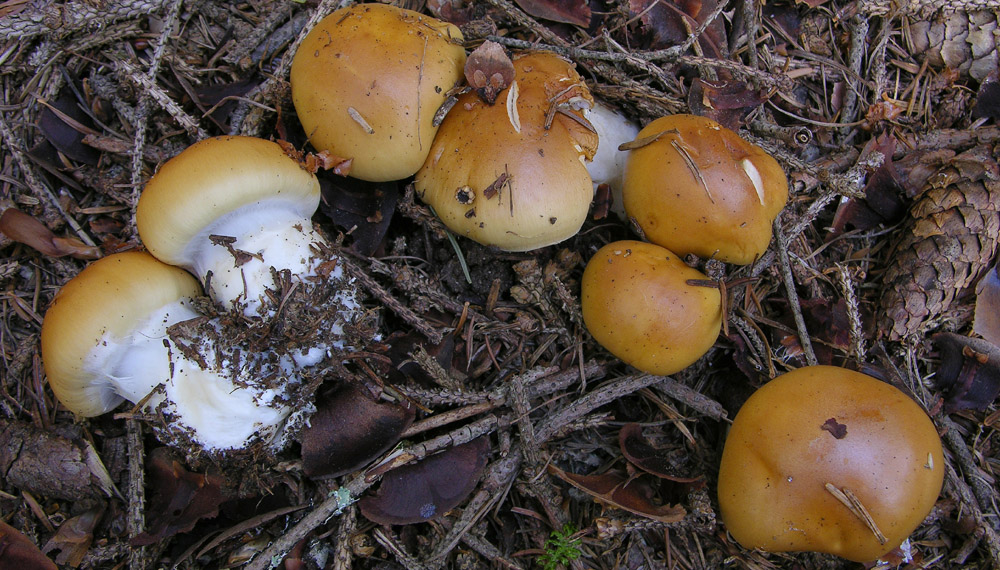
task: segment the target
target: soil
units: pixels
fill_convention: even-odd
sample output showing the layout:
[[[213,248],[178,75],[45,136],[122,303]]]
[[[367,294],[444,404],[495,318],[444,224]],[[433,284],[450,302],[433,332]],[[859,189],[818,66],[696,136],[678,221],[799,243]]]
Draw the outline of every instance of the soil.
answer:
[[[45,557],[73,568],[641,568],[1000,568],[1000,523],[996,474],[1000,466],[995,347],[985,341],[949,351],[949,375],[935,333],[972,334],[976,284],[990,269],[999,238],[997,45],[1000,11],[985,0],[853,0],[652,2],[406,1],[406,6],[459,24],[470,49],[490,38],[508,50],[549,49],[573,61],[593,95],[640,125],[679,112],[708,115],[773,154],[788,176],[791,194],[767,251],[746,267],[686,255],[721,290],[726,316],[722,334],[702,359],[671,377],[652,376],[626,365],[590,337],[581,314],[580,282],[587,260],[607,242],[642,237],[597,201],[578,235],[559,244],[524,253],[502,252],[451,234],[413,194],[411,179],[370,185],[320,170],[324,201],[314,220],[364,295],[365,317],[345,329],[354,346],[310,373],[303,399],[351,392],[381,404],[343,407],[386,416],[336,419],[372,427],[374,456],[338,478],[305,476],[301,452],[330,442],[295,443],[276,454],[257,446],[235,461],[165,448],[156,436],[162,420],[126,404],[104,416],[80,419],[61,406],[47,385],[39,337],[45,313],[57,292],[95,257],[141,247],[132,216],[142,187],[164,161],[209,135],[240,134],[284,141],[310,152],[292,105],[287,74],[297,45],[320,18],[350,1],[8,0],[0,3],[0,210],[22,212],[35,222],[0,226],[0,517],[47,553],[44,557],[0,528],[0,566],[43,567]],[[715,496],[719,463],[731,419],[755,389],[783,372],[819,362],[862,371],[900,388],[928,412],[944,442],[945,484],[935,507],[903,546],[876,563],[860,564],[827,554],[748,551],[726,532]],[[265,324],[237,335],[254,343],[281,343],[308,328],[309,302],[291,320]],[[424,505],[372,504],[387,473],[400,489],[392,498],[439,497]],[[335,459],[311,471],[339,472]],[[458,450],[448,461],[419,459]]]

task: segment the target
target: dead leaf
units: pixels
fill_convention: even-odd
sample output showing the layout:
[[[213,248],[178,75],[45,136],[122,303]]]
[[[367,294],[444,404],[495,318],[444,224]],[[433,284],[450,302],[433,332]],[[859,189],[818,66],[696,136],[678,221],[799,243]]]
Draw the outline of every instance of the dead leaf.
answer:
[[[742,127],[746,116],[757,107],[768,99],[763,91],[753,91],[745,83],[735,80],[725,80],[713,82],[695,78],[692,82],[688,97],[688,103],[692,113],[710,118],[732,130],[737,131]]]
[[[45,137],[59,152],[73,160],[90,165],[97,165],[101,155],[93,148],[84,143],[84,137],[89,134],[101,134],[94,130],[92,120],[80,107],[77,100],[72,93],[66,93],[51,101],[40,99],[43,107],[39,115],[39,129]]]
[[[189,472],[172,454],[169,449],[160,447],[150,452],[147,466],[149,486],[154,492],[146,510],[148,529],[131,540],[132,546],[142,546],[157,543],[176,534],[190,531],[200,519],[217,517],[219,507],[226,499],[222,491],[223,480],[221,476]]]
[[[657,477],[680,483],[704,483],[704,476],[691,476],[681,473],[675,462],[671,460],[669,450],[656,449],[643,437],[641,426],[637,423],[629,423],[622,427],[619,433],[619,445],[623,454],[628,461],[640,469]]]
[[[626,510],[635,514],[664,523],[678,522],[686,516],[686,511],[681,505],[659,504],[653,501],[658,489],[649,483],[648,477],[629,477],[621,473],[611,472],[598,475],[579,475],[566,472],[550,464],[548,468],[550,473],[592,496],[599,503]]]
[[[317,411],[310,419],[309,425],[301,433],[303,469],[306,475],[314,478],[339,476],[361,468],[383,453],[398,442],[403,431],[414,421],[415,409],[409,402],[398,404],[375,400],[366,389],[352,385],[345,385],[332,394],[323,397],[317,405]]]
[[[320,172],[318,176],[320,180],[322,198],[319,208],[321,212],[330,218],[336,225],[347,233],[347,243],[350,250],[362,256],[372,256],[382,243],[391,222],[399,196],[398,186],[395,182],[373,183],[337,176],[332,176]]]
[[[869,141],[862,152],[860,159],[864,159],[874,152],[881,153],[884,157],[882,164],[869,175],[864,191],[864,198],[851,198],[841,203],[836,213],[830,238],[838,236],[847,231],[856,230],[862,231],[874,228],[882,224],[890,225],[901,220],[906,212],[905,191],[900,174],[896,170],[892,157],[896,147],[896,138],[884,134]]]
[[[516,4],[528,14],[537,18],[584,27],[589,27],[592,13],[587,0],[515,0]]]
[[[94,538],[93,533],[106,508],[102,505],[96,508],[87,511],[64,522],[53,537],[42,547],[45,555],[57,550],[59,553],[56,558],[56,562],[61,565],[66,565],[74,568],[79,567],[88,551]]]
[[[500,44],[490,41],[486,41],[469,54],[464,70],[467,82],[476,92],[483,101],[489,105],[493,105],[500,91],[508,87],[515,78],[515,71],[512,61]]]
[[[383,478],[377,494],[364,497],[358,503],[363,516],[378,524],[389,525],[425,522],[441,516],[464,501],[475,487],[486,465],[490,449],[489,437],[480,437],[470,442],[454,447],[413,464],[404,466],[389,472]]]
[[[12,240],[29,246],[50,257],[62,257],[67,255],[79,259],[98,259],[101,255],[99,248],[87,245],[76,238],[68,237],[58,237],[47,228],[44,224],[33,217],[15,208],[7,208],[0,216],[0,232]]]
[[[972,112],[974,118],[987,118],[991,119],[996,123],[1000,118],[1000,80],[996,71],[994,71],[981,83],[977,92],[975,105]]]
[[[836,439],[843,439],[847,434],[847,426],[838,422],[835,418],[829,418],[821,425],[821,429],[828,432]]]
[[[992,344],[1000,346],[1000,276],[998,272],[1000,266],[996,265],[987,271],[976,287],[976,301],[973,331]]]
[[[1000,393],[1000,348],[986,341],[951,333],[942,333],[933,335],[932,339],[940,354],[940,364],[935,377],[938,386],[945,394],[945,411],[949,413],[965,409],[985,410],[995,401]]]
[[[645,48],[654,50],[667,48],[681,44],[687,39],[690,33],[699,27],[718,5],[718,0],[628,0],[630,18],[639,18],[641,25],[638,31],[638,38]],[[721,17],[715,19],[698,40],[707,57],[722,57],[722,52],[719,46],[725,45],[725,28]]]
[[[58,570],[58,566],[43,554],[35,544],[25,535],[0,519],[0,567],[7,568],[14,568],[28,570]]]

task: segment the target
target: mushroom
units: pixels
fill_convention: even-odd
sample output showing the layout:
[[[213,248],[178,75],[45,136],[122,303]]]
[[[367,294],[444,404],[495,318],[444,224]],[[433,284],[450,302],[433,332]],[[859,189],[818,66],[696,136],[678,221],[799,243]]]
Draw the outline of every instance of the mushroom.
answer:
[[[719,334],[722,316],[720,290],[716,288],[690,282],[708,280],[703,273],[686,265],[677,255],[655,244],[625,240],[604,245],[588,262],[581,281],[581,301],[585,326],[597,342],[623,361],[645,372],[661,375],[672,374],[692,364],[711,348]]]
[[[575,235],[585,220],[594,191],[586,165],[597,149],[597,136],[582,115],[594,103],[586,86],[569,62],[551,53],[533,52],[514,59],[515,79],[492,107],[472,93],[462,94],[443,122],[425,164],[415,176],[416,195],[432,207],[450,230],[480,243],[508,251],[526,251],[557,243]]]
[[[730,533],[743,547],[777,552],[810,550],[834,554],[858,562],[871,562],[900,545],[929,514],[942,488],[944,465],[941,443],[933,423],[919,405],[895,387],[858,372],[831,366],[810,366],[791,371],[765,384],[747,400],[736,416],[726,440],[720,467],[718,486],[721,515]]]
[[[585,111],[585,116],[599,136],[599,146],[592,160],[586,165],[595,188],[601,184],[607,184],[613,197],[611,208],[621,219],[625,219],[623,203],[624,170],[628,153],[618,149],[622,145],[635,140],[639,132],[639,126],[619,112],[600,101],[595,99],[593,108]]]
[[[53,392],[66,408],[81,416],[90,417],[108,412],[125,400],[161,414],[169,420],[169,430],[160,430],[165,438],[176,441],[193,441],[209,452],[243,449],[256,440],[279,442],[277,436],[292,409],[285,396],[288,363],[240,353],[238,348],[215,344],[211,336],[181,342],[171,333],[173,326],[203,317],[193,309],[192,299],[202,294],[198,283],[187,271],[162,263],[146,252],[126,252],[102,258],[88,266],[61,289],[44,317],[41,336],[44,369]]]
[[[751,144],[711,119],[692,115],[675,115],[656,119],[640,131],[636,140],[626,146],[631,150],[626,162],[623,200],[627,216],[635,221],[646,239],[682,255],[692,254],[738,264],[751,263],[766,250],[770,241],[772,223],[789,198],[787,180],[781,166],[761,148]]]
[[[351,320],[358,307],[353,288],[325,239],[314,228],[310,219],[319,204],[320,190],[316,176],[286,154],[279,144],[251,137],[217,137],[198,142],[164,164],[146,186],[138,201],[136,220],[141,239],[152,254],[164,262],[190,270],[204,285],[210,297],[227,307],[237,307],[249,316],[271,317],[285,300],[289,289],[294,287],[307,299],[313,293],[321,294],[325,308],[334,307],[324,328],[335,339],[341,336],[343,322]]]
[[[314,147],[353,160],[350,175],[367,181],[387,181],[405,178],[416,172],[424,162],[436,132],[435,115],[447,98],[449,91],[461,81],[466,58],[461,33],[454,25],[408,10],[382,4],[358,4],[334,12],[325,18],[307,35],[295,55],[290,72],[292,100],[307,136]]]

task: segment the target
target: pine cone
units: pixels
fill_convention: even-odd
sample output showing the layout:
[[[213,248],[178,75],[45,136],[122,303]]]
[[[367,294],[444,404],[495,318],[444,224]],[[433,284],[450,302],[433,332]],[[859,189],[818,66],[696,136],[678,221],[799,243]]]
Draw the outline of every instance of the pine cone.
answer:
[[[978,147],[957,156],[928,179],[922,192],[911,206],[908,217],[889,253],[888,266],[883,276],[883,287],[880,305],[880,334],[894,340],[915,336],[928,327],[928,322],[944,313],[959,294],[972,285],[983,273],[996,252],[1000,228],[1000,169],[987,147]]]
[[[938,67],[944,67],[968,74],[976,80],[981,81],[998,68],[998,40],[997,35],[1000,31],[1000,12],[992,10],[951,13],[941,13],[932,18],[910,23],[911,53],[926,54],[931,65]]]

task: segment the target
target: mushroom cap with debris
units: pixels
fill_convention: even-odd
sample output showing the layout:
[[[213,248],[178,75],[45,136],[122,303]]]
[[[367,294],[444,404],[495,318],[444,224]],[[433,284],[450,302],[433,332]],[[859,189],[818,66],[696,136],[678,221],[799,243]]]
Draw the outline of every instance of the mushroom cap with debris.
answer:
[[[461,96],[442,124],[426,162],[415,177],[415,189],[420,199],[432,206],[445,225],[458,234],[505,251],[526,251],[558,243],[576,234],[585,220],[594,193],[587,165],[597,150],[598,136],[583,117],[583,111],[594,106],[592,96],[571,62],[550,53],[532,52],[514,59],[515,80],[491,107],[470,92]]]

